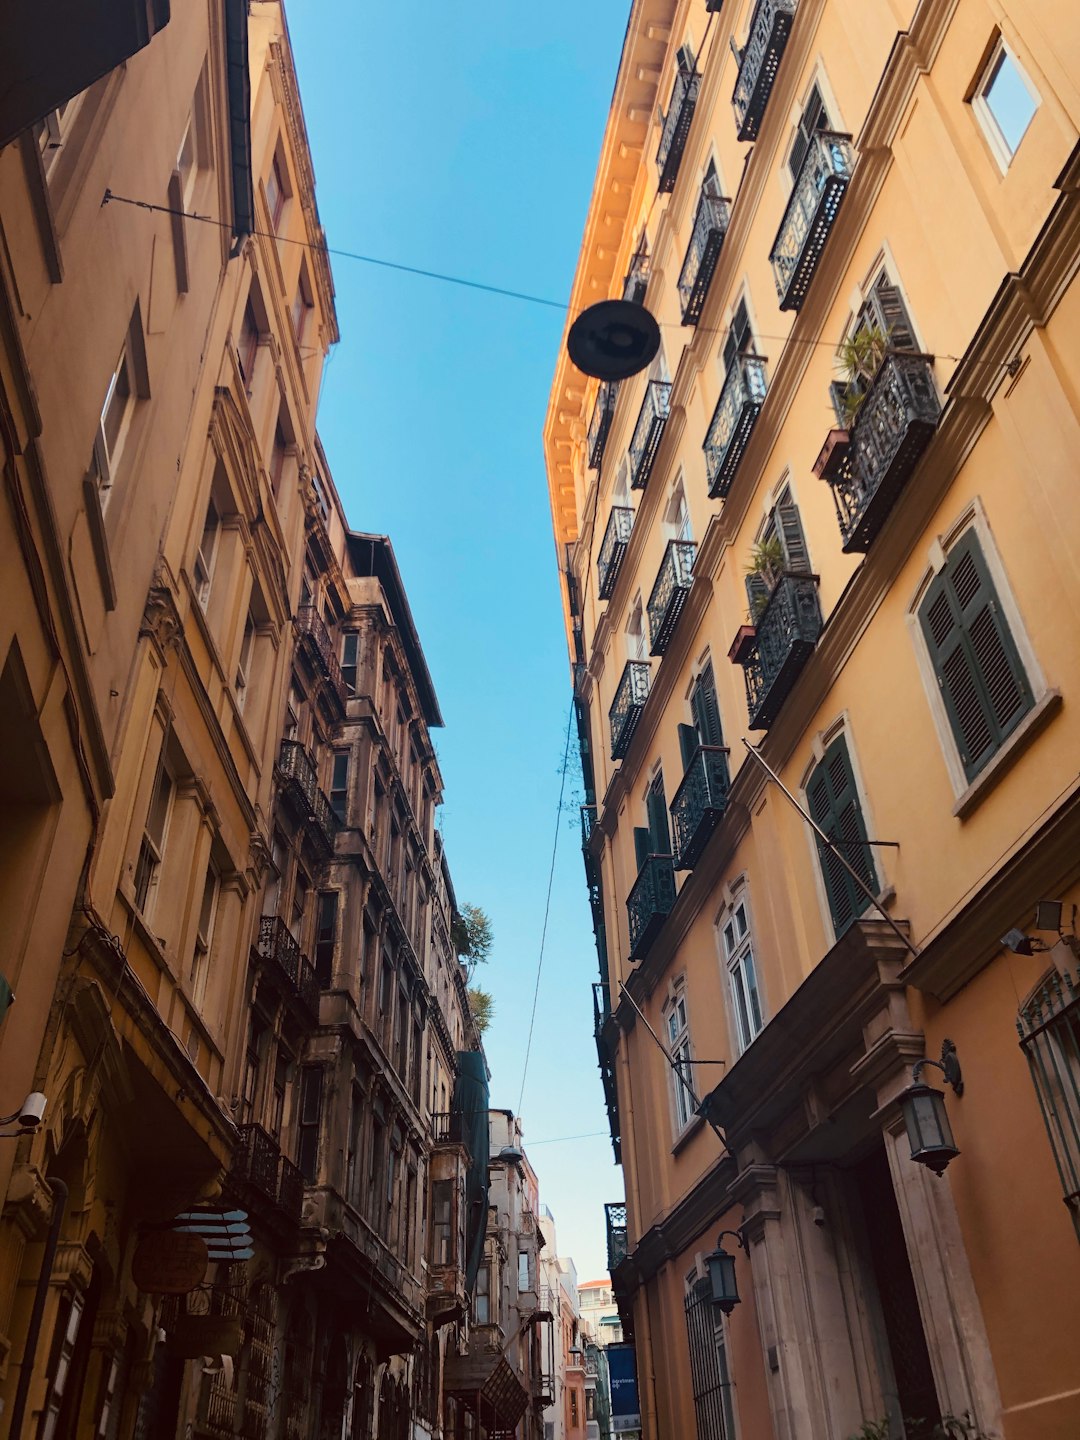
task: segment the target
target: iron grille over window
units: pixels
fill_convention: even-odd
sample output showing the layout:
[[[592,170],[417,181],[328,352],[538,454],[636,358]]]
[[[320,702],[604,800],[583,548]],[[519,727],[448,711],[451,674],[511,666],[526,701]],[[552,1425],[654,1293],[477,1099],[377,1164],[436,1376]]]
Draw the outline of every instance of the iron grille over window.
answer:
[[[685,1308],[698,1440],[734,1440],[735,1432],[731,1385],[722,1318],[711,1302],[711,1287],[708,1279],[695,1279],[689,1285],[685,1299]]]
[[[1080,988],[1071,974],[1053,972],[1043,980],[1017,1018],[1021,1047],[1026,1057],[1061,1182],[1064,1200],[1080,1239]]]

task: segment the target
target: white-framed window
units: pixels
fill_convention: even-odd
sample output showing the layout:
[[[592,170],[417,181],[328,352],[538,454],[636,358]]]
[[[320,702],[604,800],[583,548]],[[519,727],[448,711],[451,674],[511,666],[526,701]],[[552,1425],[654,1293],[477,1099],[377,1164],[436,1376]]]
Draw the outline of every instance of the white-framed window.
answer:
[[[491,1313],[490,1306],[491,1272],[490,1264],[486,1261],[479,1268],[474,1296],[474,1313],[475,1323],[479,1326],[489,1325]]]
[[[219,889],[219,876],[212,862],[207,868],[201,900],[191,965],[190,980],[193,1000],[196,1006],[201,1006],[205,998]]]
[[[530,1256],[527,1250],[518,1252],[518,1292],[522,1293],[530,1290],[530,1279],[531,1275]]]
[[[693,1073],[688,1015],[685,988],[679,985],[665,1009],[665,1033],[668,1049],[675,1067],[672,1076],[675,1131],[680,1135],[695,1116],[695,1106],[693,1096]]]
[[[221,519],[212,497],[209,502],[198,549],[195,558],[193,576],[195,591],[200,605],[205,612],[209,600],[213,578],[215,561],[221,528]]]
[[[36,127],[36,135],[46,177],[48,179],[62,150],[72,137],[76,120],[88,92],[84,90],[48,113]]]
[[[254,619],[249,609],[246,617],[235,677],[234,690],[238,709],[243,712],[247,693],[251,680],[256,638],[256,627]]]
[[[174,779],[163,756],[160,762],[151,797],[135,872],[135,902],[140,911],[149,918],[157,892],[157,885],[164,854],[175,791]]]
[[[721,925],[721,940],[732,998],[736,1035],[740,1053],[745,1050],[762,1030],[764,1022],[760,988],[756,971],[751,924],[747,899],[744,895],[734,902],[728,915]]]
[[[693,538],[692,525],[683,482],[681,478],[674,485],[664,518],[669,538],[682,542],[692,542]]]
[[[972,108],[982,127],[997,161],[1003,171],[1008,168],[1040,104],[1040,96],[1015,55],[1000,36],[994,44],[971,97]]]
[[[291,308],[291,319],[294,336],[298,349],[302,348],[314,303],[311,284],[308,275],[306,264],[302,263]]]
[[[130,343],[126,339],[107,386],[99,418],[93,449],[92,468],[96,476],[100,505],[105,509],[114,484],[121,452],[129,430],[137,394]]]
[[[345,632],[342,638],[342,649],[341,668],[342,680],[350,694],[356,694],[358,672],[359,636],[357,632]]]
[[[277,234],[280,230],[287,202],[292,193],[287,166],[280,144],[275,151],[270,169],[265,181],[265,191],[272,227]]]
[[[87,1298],[79,1291],[62,1300],[58,1311],[52,1361],[52,1366],[45,1406],[41,1418],[38,1433],[42,1440],[51,1440],[57,1430],[64,1399],[66,1384],[74,1366],[78,1341]]]
[[[645,660],[649,657],[643,618],[642,598],[638,597],[632,610],[626,628],[626,648],[628,660]]]

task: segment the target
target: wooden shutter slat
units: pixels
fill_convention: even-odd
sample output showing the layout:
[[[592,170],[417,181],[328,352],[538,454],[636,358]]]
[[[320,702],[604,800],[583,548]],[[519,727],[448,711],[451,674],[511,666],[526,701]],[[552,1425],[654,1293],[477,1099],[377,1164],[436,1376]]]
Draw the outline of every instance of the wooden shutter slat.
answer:
[[[810,567],[808,551],[797,507],[793,501],[785,501],[778,504],[775,511],[777,531],[784,552],[786,569],[798,573],[809,573]]]
[[[699,744],[699,735],[696,725],[679,723],[678,731],[683,770],[686,771],[692,763]]]
[[[841,736],[831,744],[811,777],[806,790],[811,815],[829,838],[836,841],[865,842],[868,838],[845,738]],[[839,854],[827,847],[819,838],[817,842],[819,858],[835,932],[838,938],[870,904],[869,898],[858,886],[842,862]],[[872,892],[879,888],[870,847],[864,843],[849,843],[837,848]]]

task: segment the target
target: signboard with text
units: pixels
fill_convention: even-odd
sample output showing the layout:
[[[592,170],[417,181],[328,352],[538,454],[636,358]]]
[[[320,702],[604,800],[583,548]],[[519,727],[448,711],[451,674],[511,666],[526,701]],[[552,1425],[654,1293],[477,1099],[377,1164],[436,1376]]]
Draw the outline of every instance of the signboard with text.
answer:
[[[614,1344],[606,1347],[611,1397],[612,1430],[617,1435],[639,1431],[641,1424],[640,1409],[636,1376],[635,1351],[634,1346],[629,1344]]]

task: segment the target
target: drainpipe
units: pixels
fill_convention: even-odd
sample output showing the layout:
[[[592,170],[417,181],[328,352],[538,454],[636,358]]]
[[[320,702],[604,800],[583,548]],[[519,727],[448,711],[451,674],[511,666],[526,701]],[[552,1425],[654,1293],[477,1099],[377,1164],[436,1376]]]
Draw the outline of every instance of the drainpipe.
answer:
[[[21,1362],[19,1376],[8,1433],[8,1440],[21,1440],[22,1428],[36,1356],[47,1294],[68,1197],[68,1186],[63,1180],[52,1180],[53,1212],[47,1237]]]

